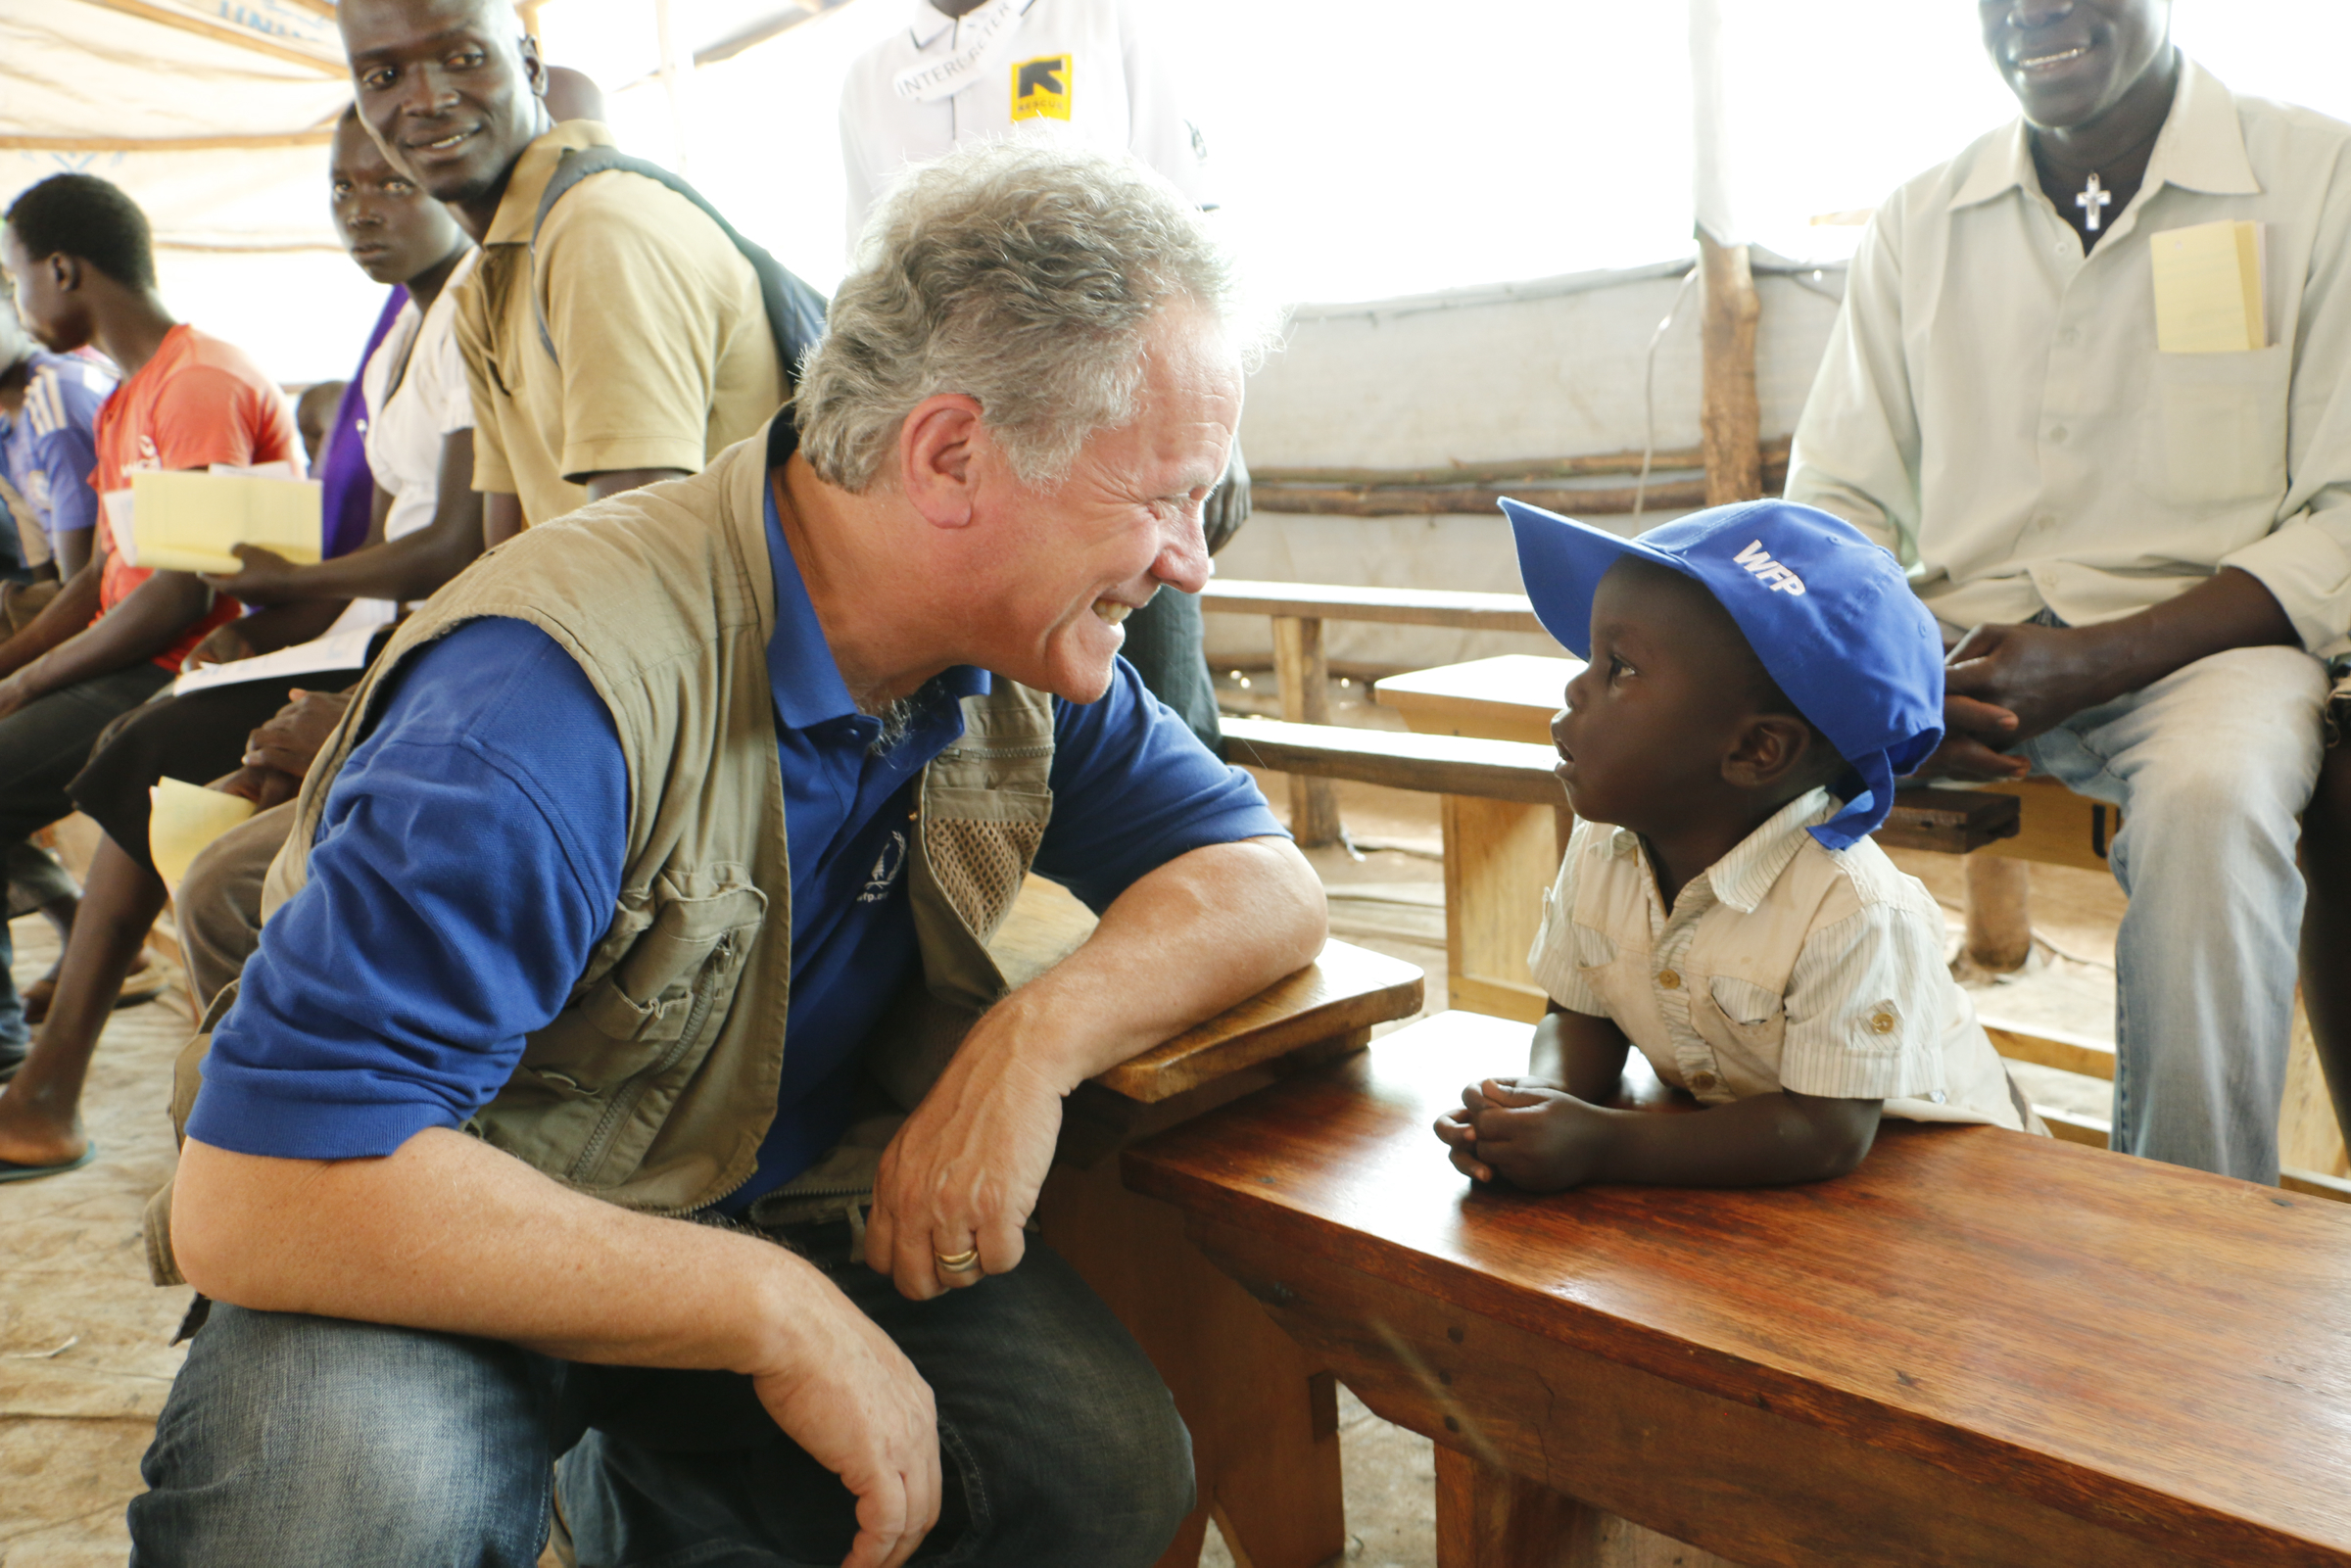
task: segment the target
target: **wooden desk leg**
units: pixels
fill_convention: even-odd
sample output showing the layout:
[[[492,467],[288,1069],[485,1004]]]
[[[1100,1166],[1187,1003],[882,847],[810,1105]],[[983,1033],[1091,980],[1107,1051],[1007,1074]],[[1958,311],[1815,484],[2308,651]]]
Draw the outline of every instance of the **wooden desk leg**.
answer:
[[[1559,829],[1566,814],[1550,807],[1445,794],[1441,797],[1448,954],[1448,1002],[1453,1008],[1532,1022],[1543,1016],[1548,1001],[1526,966],[1526,956],[1540,925],[1542,899],[1558,874],[1563,847]]]
[[[1727,1560],[1638,1526],[1441,1444],[1436,1450],[1437,1568],[1739,1568]]]
[[[1213,1514],[1241,1568],[1318,1568],[1342,1554],[1346,1545],[1334,1381],[1237,1284],[1208,1261],[1187,1237],[1177,1210],[1124,1189],[1115,1156],[1086,1168],[1056,1166],[1041,1195],[1037,1215],[1044,1236],[1083,1276],[1135,1337],[1164,1377],[1192,1435],[1200,1503],[1156,1568],[1196,1568],[1207,1523]]]
[[[2030,916],[2030,866],[2026,861],[1977,852],[1964,858],[1965,883],[1966,957],[1978,967],[1991,973],[2011,973],[2025,968],[2033,948]]]
[[[1328,673],[1320,619],[1272,617],[1277,685],[1282,716],[1286,722],[1322,725],[1329,723]],[[1342,831],[1334,785],[1331,780],[1292,775],[1289,780],[1292,832],[1300,846],[1314,847],[1338,841]]]

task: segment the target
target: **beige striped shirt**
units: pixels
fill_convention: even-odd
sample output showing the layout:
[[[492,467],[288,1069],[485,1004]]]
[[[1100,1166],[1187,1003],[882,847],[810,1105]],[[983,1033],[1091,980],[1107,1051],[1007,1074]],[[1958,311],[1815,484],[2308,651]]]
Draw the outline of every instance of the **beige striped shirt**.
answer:
[[[1827,790],[1815,790],[1792,802],[1683,889],[1670,913],[1664,909],[1638,834],[1604,824],[1578,823],[1528,960],[1536,979],[1562,1008],[1613,1020],[1665,1081],[1712,1105],[1783,1089],[1823,1097],[1884,1100],[1887,1115],[2022,1128],[2027,1115],[1966,994],[1947,972],[1943,912],[1923,884],[1897,870],[1873,840],[1831,851],[1805,832],[1840,809]]]

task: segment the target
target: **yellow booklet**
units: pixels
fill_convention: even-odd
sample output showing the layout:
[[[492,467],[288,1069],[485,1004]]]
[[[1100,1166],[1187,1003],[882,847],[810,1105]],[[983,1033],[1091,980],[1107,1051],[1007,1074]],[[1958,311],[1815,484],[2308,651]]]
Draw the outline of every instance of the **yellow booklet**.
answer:
[[[2237,353],[2266,348],[2269,342],[2264,305],[2265,224],[2250,220],[2224,220],[2152,234],[2153,278],[2159,350],[2169,354]]]
[[[255,803],[241,796],[223,793],[166,777],[150,787],[151,805],[150,847],[155,868],[173,894],[195,857],[216,838],[255,814]]]
[[[242,568],[230,547],[241,543],[264,547],[295,563],[315,563],[322,558],[322,488],[316,481],[253,475],[179,471],[138,471],[132,475],[131,561],[141,567],[231,574]]]

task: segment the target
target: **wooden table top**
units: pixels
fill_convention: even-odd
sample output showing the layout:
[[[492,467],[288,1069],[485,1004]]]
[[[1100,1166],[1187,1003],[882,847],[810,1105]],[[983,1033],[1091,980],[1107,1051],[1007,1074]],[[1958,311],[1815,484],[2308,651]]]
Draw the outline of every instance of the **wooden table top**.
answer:
[[[1610,1187],[1553,1197],[1475,1191],[1447,1165],[1427,1125],[1469,1080],[1524,1064],[1525,1026],[1451,1013],[1377,1041],[1371,1051],[1239,1102],[1128,1151],[1126,1181],[1205,1222],[1231,1226],[1657,1377],[1898,1452],[1978,1485],[2229,1563],[2351,1562],[2351,1210],[2329,1202],[1993,1128],[1888,1124],[1870,1158],[1849,1177],[1794,1189],[1724,1192]]]
[[[1514,654],[1497,656],[1384,678],[1373,685],[1373,700],[1396,709],[1415,732],[1451,734],[1550,745],[1549,722],[1563,702],[1564,686],[1583,666],[1572,658]]]

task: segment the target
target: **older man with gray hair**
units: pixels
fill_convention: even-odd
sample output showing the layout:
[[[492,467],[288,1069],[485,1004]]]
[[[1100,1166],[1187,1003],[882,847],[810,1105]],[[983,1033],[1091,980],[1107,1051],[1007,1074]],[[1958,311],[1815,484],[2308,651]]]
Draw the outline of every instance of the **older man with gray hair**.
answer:
[[[177,1266],[215,1305],[170,1396],[129,1518],[139,1564],[535,1564],[550,1530],[550,1471],[578,1561],[897,1565],[928,1536],[957,1563],[1106,1568],[1152,1561],[1190,1507],[1188,1443],[1168,1395],[1134,1345],[1067,1266],[1025,1232],[1074,1086],[1311,960],[1324,933],[1319,887],[1245,778],[1215,761],[1118,658],[1121,620],[1164,585],[1197,590],[1207,571],[1198,514],[1239,419],[1246,341],[1225,264],[1185,204],[1147,170],[1051,143],[959,152],[908,179],[878,217],[792,408],[698,475],[611,498],[506,545],[404,625],[307,780],[260,950],[210,1041],[167,1229]],[[1009,995],[984,947],[1030,869],[1066,883],[1102,918],[1073,958]]]

